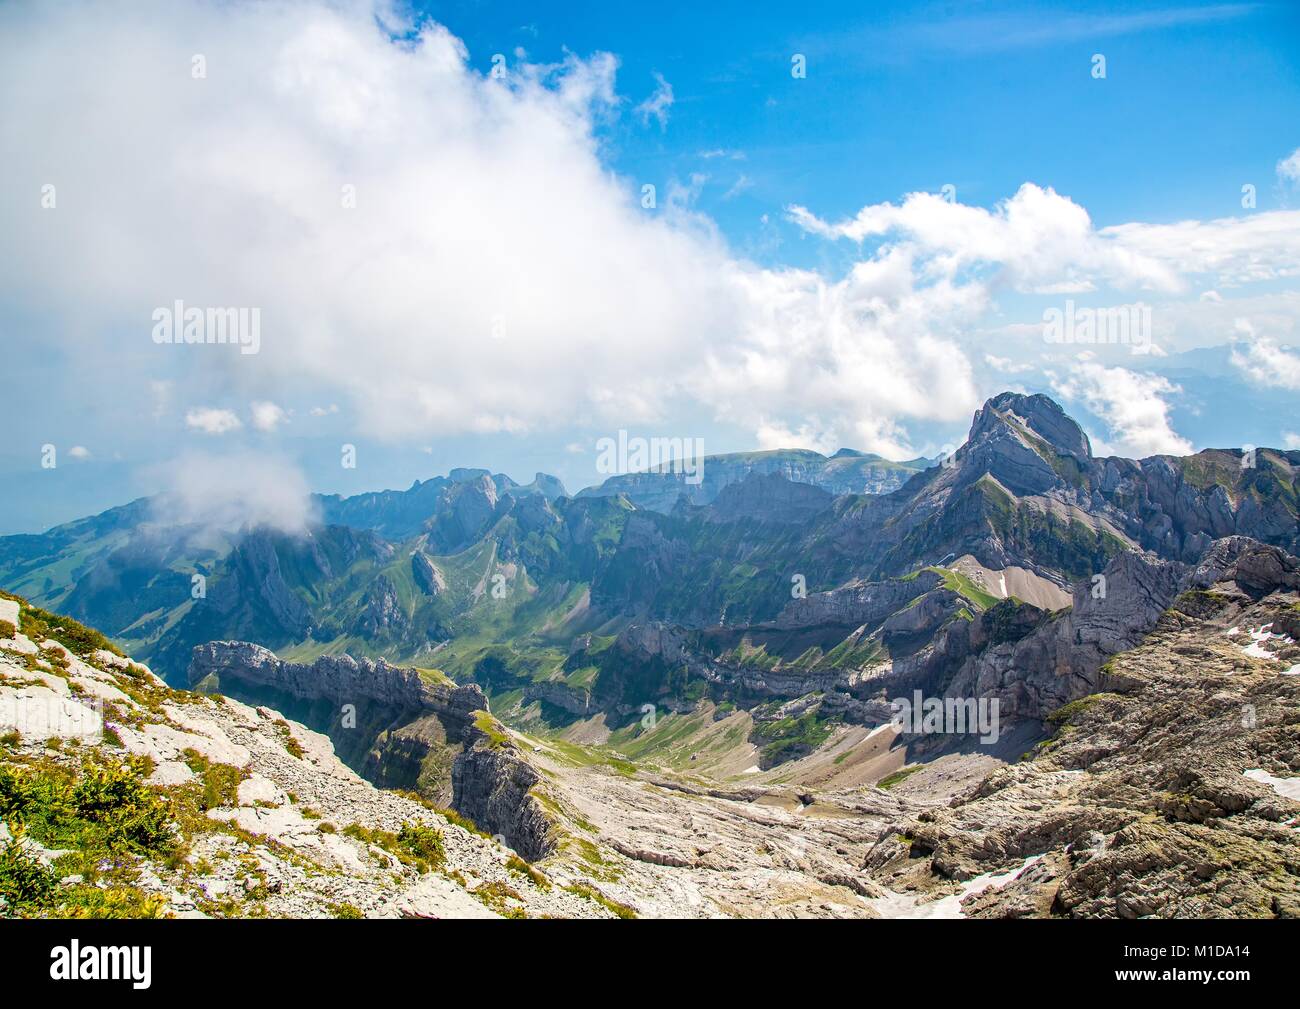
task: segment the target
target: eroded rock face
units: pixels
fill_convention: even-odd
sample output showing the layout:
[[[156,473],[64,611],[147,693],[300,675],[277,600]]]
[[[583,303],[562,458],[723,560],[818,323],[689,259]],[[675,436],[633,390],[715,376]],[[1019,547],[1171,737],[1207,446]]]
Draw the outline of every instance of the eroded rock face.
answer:
[[[427,596],[438,597],[446,588],[446,582],[441,572],[428,556],[421,551],[417,550],[411,555],[412,575],[417,585]]]
[[[524,689],[525,702],[536,700],[555,706],[573,715],[585,717],[599,711],[599,706],[588,690],[571,687],[561,682],[543,682],[529,683]]]
[[[1077,424],[1052,400],[1044,396],[1025,396],[1004,394],[991,400],[976,414],[969,438],[960,458],[961,475],[971,478],[988,473],[1014,495],[1037,495],[1062,486],[1062,477],[1047,456],[1053,452],[1070,456],[1085,464],[1092,458],[1087,438]],[[1039,447],[1044,443],[1048,446],[1047,454]]]
[[[486,698],[478,685],[456,686],[428,681],[414,668],[398,668],[384,661],[346,655],[324,656],[309,664],[286,663],[266,648],[246,642],[216,641],[193,649],[188,679],[193,685],[212,675],[233,686],[241,682],[273,688],[306,700],[325,699],[341,705],[369,701],[400,711],[433,711],[463,723],[471,722],[474,711],[486,708]]]
[[[261,688],[310,702],[324,701],[337,708],[351,704],[361,732],[369,730],[358,770],[380,786],[416,789],[434,801],[447,802],[492,834],[499,834],[526,859],[541,858],[551,850],[551,825],[543,807],[529,791],[540,779],[508,739],[495,740],[475,726],[475,719],[489,707],[486,696],[477,684],[461,686],[428,680],[417,669],[395,667],[383,661],[328,655],[308,664],[286,663],[263,647],[243,642],[214,642],[194,650],[189,676],[194,685],[214,678],[224,690],[238,695],[241,687]],[[358,731],[332,716],[326,727],[347,741]]]
[[[452,771],[453,806],[490,833],[502,835],[508,844],[529,861],[543,858],[554,849],[554,825],[531,790],[542,780],[537,771],[518,755],[511,744],[493,745],[481,735],[456,761]]]
[[[1230,592],[1234,586],[1256,600],[1277,589],[1300,589],[1300,561],[1274,546],[1261,543],[1247,537],[1233,536],[1214,543],[1201,558],[1191,579],[1191,585],[1202,589],[1225,588]]]
[[[826,592],[816,593],[789,602],[775,620],[775,625],[782,629],[801,628],[822,625],[854,626],[877,623],[941,583],[940,577],[932,571],[922,571],[913,578],[870,582],[859,582]]]
[[[1109,657],[1137,645],[1154,626],[1178,594],[1188,572],[1184,565],[1126,553],[1116,558],[1103,572],[1104,581],[1083,580],[1074,587],[1074,606],[1053,619],[1041,611],[1005,603],[979,616],[968,646],[971,652],[944,683],[942,670],[936,668],[931,686],[944,696],[999,698],[1002,718],[1040,720],[1065,703],[1103,688],[1101,670]]]
[[[359,633],[368,638],[373,638],[383,634],[400,634],[406,630],[409,625],[409,618],[402,607],[394,585],[387,576],[381,576],[372,585],[366,597],[363,609],[358,619],[356,628]]]
[[[874,878],[891,878],[891,887],[948,893],[950,884],[1032,861],[1015,879],[965,900],[964,912],[975,917],[1300,917],[1300,880],[1295,873],[1300,805],[1271,783],[1300,773],[1300,677],[1288,673],[1300,657],[1300,647],[1283,636],[1253,654],[1245,628],[1276,627],[1300,604],[1294,582],[1296,559],[1248,541],[1216,543],[1202,566],[1169,583],[1178,570],[1149,571],[1133,561],[1122,575],[1131,585],[1115,598],[1141,605],[1191,584],[1193,590],[1177,594],[1137,645],[1112,654],[1094,684],[1103,692],[1082,694],[1052,717],[1056,735],[1030,758],[993,772],[943,807],[928,810],[887,832],[865,863]],[[1089,603],[1078,630],[1104,628],[1085,649],[1129,642],[1138,624],[1096,619],[1100,606]],[[1033,695],[1021,704],[1041,710],[1063,694],[1032,674],[1023,679]],[[905,838],[909,862],[901,860],[891,838]]]
[[[735,521],[743,519],[781,524],[796,524],[809,521],[832,506],[833,497],[829,492],[807,484],[795,483],[778,474],[753,475],[741,482],[724,488],[706,514],[709,521]]]

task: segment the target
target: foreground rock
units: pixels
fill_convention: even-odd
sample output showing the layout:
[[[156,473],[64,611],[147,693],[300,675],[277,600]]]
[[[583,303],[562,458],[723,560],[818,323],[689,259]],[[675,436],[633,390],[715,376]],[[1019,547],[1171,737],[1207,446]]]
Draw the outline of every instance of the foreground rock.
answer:
[[[166,831],[145,845],[82,852],[47,848],[38,835],[45,827],[16,797],[0,850],[17,834],[31,857],[46,864],[56,888],[33,901],[0,896],[0,915],[62,916],[90,906],[92,916],[141,914],[186,917],[462,917],[509,916],[610,917],[613,913],[591,896],[565,890],[523,863],[510,849],[423,802],[372,786],[338,760],[328,737],[284,718],[275,710],[168,688],[147,669],[107,650],[69,649],[58,642],[58,633],[25,607],[15,624],[32,631],[0,639],[0,790],[22,789],[22,781],[80,782],[99,772],[115,777],[129,793],[144,782],[136,801],[162,816]],[[96,824],[114,815],[111,807],[83,813]]]
[[[1098,689],[1052,714],[1056,734],[1029,759],[996,771],[939,806],[891,825],[864,862],[874,882],[924,898],[961,893],[964,881],[994,872],[1017,871],[1001,885],[971,894],[960,904],[966,917],[1300,917],[1300,805],[1295,799],[1300,763],[1300,615],[1295,558],[1247,540],[1218,543],[1192,576],[1193,587],[1179,596],[1138,646],[1115,655],[1099,671]],[[924,783],[910,781],[898,788],[901,799]]]

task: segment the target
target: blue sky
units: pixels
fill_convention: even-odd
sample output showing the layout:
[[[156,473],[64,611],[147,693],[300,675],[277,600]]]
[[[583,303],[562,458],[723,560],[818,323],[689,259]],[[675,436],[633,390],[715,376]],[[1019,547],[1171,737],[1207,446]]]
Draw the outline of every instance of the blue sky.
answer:
[[[717,221],[734,245],[758,259],[819,265],[825,256],[788,232],[772,247],[759,219],[797,202],[828,218],[850,215],[863,205],[954,183],[963,201],[991,205],[1029,179],[1071,195],[1101,224],[1220,216],[1238,212],[1242,181],[1261,180],[1260,206],[1277,205],[1272,185],[1279,143],[1300,106],[1300,9],[1291,4],[893,3],[759,4],[661,5],[652,11],[606,3],[573,3],[540,16],[530,4],[431,3],[426,9],[463,37],[474,65],[489,70],[491,55],[522,46],[535,61],[558,61],[564,52],[610,51],[618,55],[620,86],[631,104],[651,96],[662,73],[675,95],[666,129],[645,129],[636,116],[624,116],[606,134],[611,165],[632,178],[654,181],[708,174],[698,205]],[[1105,84],[1090,78],[1091,56],[1099,51],[1108,58]],[[789,63],[794,52],[808,56],[807,78],[792,80]],[[701,155],[721,150],[741,154],[744,160]],[[726,198],[742,176],[749,188]]]
[[[1007,387],[1052,393],[1086,426],[1100,450],[1132,455],[1234,444],[1300,445],[1297,253],[1300,247],[1300,135],[1300,10],[1294,4],[958,4],[677,5],[437,3],[399,14],[367,0],[276,9],[186,1],[115,18],[80,5],[11,6],[0,12],[4,93],[29,96],[0,119],[8,235],[0,239],[0,327],[9,359],[7,436],[0,445],[0,532],[32,531],[159,490],[212,498],[247,474],[283,473],[283,486],[346,493],[407,484],[457,466],[483,466],[526,481],[543,469],[577,488],[596,481],[594,440],[617,431],[703,437],[709,452],[797,444],[829,451],[842,444],[907,457],[959,443],[980,400]],[[262,307],[266,349],[247,359],[217,347],[159,348],[147,338],[150,311],[173,300]],[[1068,298],[1083,306],[1153,304],[1155,354],[1043,346],[1042,316]],[[261,487],[236,486],[233,503],[258,510]],[[339,186],[356,184],[356,212],[337,214]],[[58,180],[58,209],[36,206],[43,185]],[[178,489],[179,476],[208,468],[214,480]],[[340,468],[340,445],[357,445],[360,466]],[[55,470],[38,465],[46,443],[63,450]],[[955,187],[951,205],[911,198]],[[658,191],[653,211],[638,205],[645,183]],[[495,53],[506,56],[506,79],[490,78]],[[793,55],[806,58],[806,78],[791,76]],[[1091,75],[1094,53],[1105,56],[1106,78]]]

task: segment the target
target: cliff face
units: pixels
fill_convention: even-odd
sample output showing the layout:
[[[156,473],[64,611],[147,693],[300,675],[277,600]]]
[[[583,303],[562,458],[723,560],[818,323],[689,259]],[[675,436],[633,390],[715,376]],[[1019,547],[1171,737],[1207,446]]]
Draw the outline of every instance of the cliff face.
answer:
[[[1054,734],[1017,763],[1002,766],[923,812],[911,813],[883,833],[864,861],[871,876],[898,891],[972,879],[995,865],[1012,865],[1014,880],[959,903],[967,917],[1297,917],[1300,907],[1294,868],[1300,695],[1300,600],[1300,562],[1273,547],[1238,538],[1216,541],[1196,570],[1170,565],[1131,568],[1127,589],[1111,578],[1107,599],[1092,601],[1075,628],[1085,643],[1053,657],[1083,663],[1052,670],[1038,667],[1023,677],[1022,710],[1039,709],[1073,695],[1073,702],[1051,713]],[[1149,601],[1177,592],[1135,647],[1123,647],[1104,662],[1091,693],[1084,672],[1096,662],[1096,652],[1123,645],[1147,619]],[[1015,651],[1070,637],[1042,627],[1011,647]],[[1108,604],[1137,607],[1134,620],[1098,619]],[[966,670],[992,670],[992,655]]]
[[[554,826],[534,791],[541,781],[539,773],[524,760],[512,743],[493,741],[477,730],[471,744],[456,760],[452,769],[453,807],[493,834],[503,835],[506,844],[530,861],[546,858],[555,848]]]
[[[433,711],[461,723],[458,730],[472,720],[472,713],[485,707],[486,699],[477,684],[463,687],[428,681],[414,668],[398,668],[384,661],[343,655],[323,656],[309,664],[285,663],[268,649],[244,641],[214,641],[193,649],[188,679],[193,686],[213,674],[221,680],[273,688],[298,698],[310,700],[323,699],[342,704],[375,703],[397,711]]]
[[[435,802],[449,804],[491,834],[500,835],[526,859],[542,858],[552,850],[551,824],[541,804],[529,791],[541,780],[503,730],[496,736],[476,727],[476,720],[491,719],[486,696],[477,684],[463,686],[430,680],[414,668],[398,668],[382,660],[326,655],[309,664],[285,662],[266,649],[246,642],[220,641],[194,648],[189,673],[190,683],[216,686],[226,693],[256,701],[298,701],[284,706],[331,736],[339,753],[370,781],[382,787],[416,790]]]

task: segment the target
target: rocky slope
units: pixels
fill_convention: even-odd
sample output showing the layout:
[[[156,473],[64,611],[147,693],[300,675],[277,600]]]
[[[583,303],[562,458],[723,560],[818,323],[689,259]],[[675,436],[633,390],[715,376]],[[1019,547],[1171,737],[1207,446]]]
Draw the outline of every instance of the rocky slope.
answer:
[[[961,892],[962,883],[993,871],[1024,870],[961,905],[974,917],[1300,917],[1300,662],[1300,601],[1295,558],[1237,541],[1218,544],[1139,646],[1112,656],[1100,672],[1097,689],[1052,714],[1055,735],[1028,760],[996,771],[937,806],[889,826],[865,860],[872,879],[916,899]],[[924,776],[917,773],[898,792],[926,795]]]
[[[387,662],[327,655],[307,665],[283,662],[265,648],[242,642],[213,642],[194,649],[189,672],[190,682],[253,701],[268,700],[296,713],[327,734],[363,774],[390,787],[417,790],[428,798],[444,801],[532,861],[551,852],[550,825],[533,790],[539,783],[538,775],[517,756],[488,712],[488,702],[478,684],[458,686],[434,671],[394,667]]]
[[[719,730],[705,730],[683,742],[690,759],[675,772],[643,760],[635,770],[575,759],[575,751],[543,744],[538,758],[556,774],[556,794],[570,821],[587,823],[609,850],[610,893],[653,914],[865,917],[1298,917],[1300,907],[1300,561],[1276,549],[1239,538],[1216,542],[1197,567],[1169,564],[1115,573],[1112,604],[1136,612],[1120,622],[1088,606],[1067,638],[1078,641],[1077,669],[1092,669],[1091,680],[1049,665],[1026,672],[1039,681],[1007,714],[1003,734],[1040,716],[1050,736],[1020,756],[880,728],[866,733],[841,727],[821,754],[710,785],[703,757],[715,749]],[[854,761],[866,771],[866,784],[845,785]]]
[[[327,737],[285,719],[272,709],[169,688],[145,668],[107,649],[98,634],[5,598],[0,608],[0,916],[168,917],[612,917],[588,881],[568,891],[456,816],[401,794],[377,789],[338,761]]]

